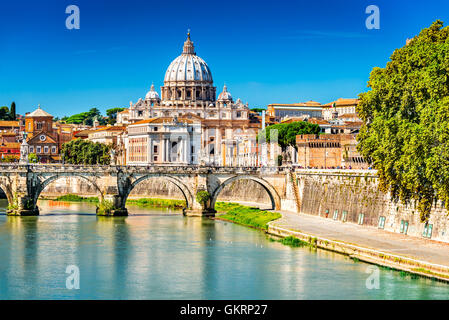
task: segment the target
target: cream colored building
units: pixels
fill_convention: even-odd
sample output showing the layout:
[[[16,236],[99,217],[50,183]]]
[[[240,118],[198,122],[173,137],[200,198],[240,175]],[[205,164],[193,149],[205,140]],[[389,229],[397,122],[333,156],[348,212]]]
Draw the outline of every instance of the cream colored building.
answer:
[[[160,117],[140,121],[128,126],[128,140],[127,165],[168,164],[198,164],[198,156],[201,145],[201,121],[194,118],[176,118]]]
[[[118,141],[118,137],[122,135],[126,131],[126,127],[124,126],[106,126],[108,127],[103,127],[99,129],[89,132],[88,136],[88,140],[89,140],[96,143],[111,144],[115,146],[117,145]]]
[[[357,115],[356,108],[358,104],[359,100],[357,99],[347,99],[341,98],[337,100],[323,105],[322,104],[323,109],[322,113],[324,120],[330,120],[336,117],[343,118],[347,121],[352,121],[357,122],[361,121]]]
[[[261,125],[260,119],[251,114],[247,103],[243,103],[240,99],[234,100],[226,85],[217,97],[210,68],[203,59],[196,55],[193,43],[188,33],[181,55],[171,62],[165,74],[164,82],[159,95],[153,84],[144,99],[140,99],[135,103],[130,102],[130,107],[117,115],[117,125],[128,125],[127,164],[162,163],[178,163],[221,165],[239,164],[244,165],[257,165],[256,142],[256,137]],[[178,145],[184,158],[156,155],[149,143],[157,147],[158,152],[166,148],[167,135],[185,135],[187,130],[194,130],[195,135],[187,139],[187,145],[185,150]],[[151,131],[152,126],[159,128],[158,135]]]

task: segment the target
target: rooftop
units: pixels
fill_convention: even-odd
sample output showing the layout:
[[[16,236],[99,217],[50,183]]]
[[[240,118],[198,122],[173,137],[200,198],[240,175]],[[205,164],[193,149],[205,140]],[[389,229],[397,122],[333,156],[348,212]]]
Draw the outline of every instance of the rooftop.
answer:
[[[34,111],[26,115],[27,118],[34,117],[53,117],[52,115],[45,111],[40,108],[40,104],[37,109]]]

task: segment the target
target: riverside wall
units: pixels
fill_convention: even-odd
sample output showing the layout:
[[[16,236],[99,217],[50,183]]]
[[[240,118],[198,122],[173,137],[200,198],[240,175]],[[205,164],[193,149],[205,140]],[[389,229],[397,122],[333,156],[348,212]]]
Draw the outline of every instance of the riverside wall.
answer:
[[[388,231],[432,239],[444,242],[449,242],[449,232],[448,213],[441,202],[435,204],[427,225],[421,222],[419,213],[414,203],[404,204],[391,201],[391,195],[378,191],[378,180],[374,172],[365,171],[353,172],[348,171],[334,172],[316,170],[315,172],[296,172],[297,195],[300,205],[300,213],[318,216],[337,220],[343,223],[352,223],[381,228]],[[423,236],[424,231],[431,228],[431,232],[429,231]],[[385,218],[385,223],[379,223]]]
[[[298,170],[274,182],[284,186],[276,186],[278,190],[282,190],[282,206],[283,210],[312,215],[338,220],[342,223],[352,223],[381,228],[385,230],[445,242],[449,242],[449,231],[448,214],[441,202],[436,203],[432,211],[427,225],[420,221],[420,216],[414,203],[404,204],[391,201],[389,194],[382,193],[378,189],[378,181],[375,171],[365,170]],[[226,186],[221,192],[218,201],[229,201],[255,203],[270,205],[270,199],[265,189],[256,182],[248,180],[238,180]],[[162,178],[147,179],[138,184],[130,194],[130,198],[143,198],[148,197],[178,199],[183,199],[183,195],[173,183]],[[75,177],[62,177],[46,187],[41,195],[45,197],[55,197],[65,194],[71,193],[83,196],[98,196],[97,191],[83,179],[79,179]],[[432,230],[423,236],[424,230]]]

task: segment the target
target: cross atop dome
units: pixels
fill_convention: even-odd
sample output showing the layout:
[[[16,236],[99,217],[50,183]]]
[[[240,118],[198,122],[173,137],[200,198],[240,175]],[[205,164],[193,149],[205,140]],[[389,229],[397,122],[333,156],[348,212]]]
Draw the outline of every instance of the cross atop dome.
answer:
[[[187,39],[184,43],[183,50],[183,54],[189,54],[196,55],[195,50],[194,52],[194,47],[193,43],[190,38],[190,29],[188,29],[187,38]]]

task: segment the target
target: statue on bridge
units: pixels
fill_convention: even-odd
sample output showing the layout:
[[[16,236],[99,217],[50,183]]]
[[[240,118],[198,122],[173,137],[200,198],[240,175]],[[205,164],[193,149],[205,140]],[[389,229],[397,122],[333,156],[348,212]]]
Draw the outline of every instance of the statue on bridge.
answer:
[[[19,163],[22,164],[28,164],[29,146],[27,142],[26,143],[27,137],[27,133],[25,132],[23,132],[23,139],[20,148],[20,158]]]

